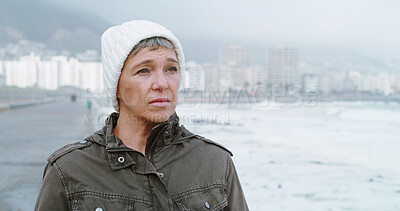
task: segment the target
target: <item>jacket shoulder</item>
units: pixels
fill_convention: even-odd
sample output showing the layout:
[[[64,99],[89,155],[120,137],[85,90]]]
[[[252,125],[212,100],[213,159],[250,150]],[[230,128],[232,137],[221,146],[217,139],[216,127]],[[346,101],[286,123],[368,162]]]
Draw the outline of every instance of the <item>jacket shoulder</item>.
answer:
[[[204,142],[208,144],[210,144],[218,147],[224,150],[230,154],[230,156],[233,156],[233,153],[228,149],[222,145],[214,141],[199,135],[196,135],[197,139],[198,138]]]
[[[55,161],[59,158],[75,150],[80,149],[87,147],[89,147],[93,142],[85,139],[84,140],[70,144],[66,145],[61,148],[57,150],[49,156],[47,160],[49,163],[53,163]]]
[[[197,134],[195,134],[190,131],[182,125],[180,127],[181,131],[182,130],[186,137],[193,137],[197,138],[197,139],[202,141],[207,144],[210,144],[224,150],[224,151],[228,152],[230,156],[233,156],[233,153],[225,147],[222,145],[216,142],[202,136]]]

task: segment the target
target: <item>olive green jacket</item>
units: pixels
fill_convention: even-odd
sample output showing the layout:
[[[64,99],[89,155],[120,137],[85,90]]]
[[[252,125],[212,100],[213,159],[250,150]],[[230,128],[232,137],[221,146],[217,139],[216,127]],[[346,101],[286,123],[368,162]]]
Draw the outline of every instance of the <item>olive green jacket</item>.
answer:
[[[153,128],[147,141],[145,155],[123,145],[122,141],[112,133],[118,118],[118,113],[113,113],[107,118],[105,127],[82,141],[65,146],[51,155],[48,159],[48,163],[44,171],[43,181],[36,204],[35,210],[57,211],[68,210],[92,210],[100,211],[137,210],[141,211],[152,210],[158,210],[162,211],[173,210],[248,210],[244,195],[229,151],[217,143],[192,133],[179,124],[179,119],[175,113],[169,120]]]

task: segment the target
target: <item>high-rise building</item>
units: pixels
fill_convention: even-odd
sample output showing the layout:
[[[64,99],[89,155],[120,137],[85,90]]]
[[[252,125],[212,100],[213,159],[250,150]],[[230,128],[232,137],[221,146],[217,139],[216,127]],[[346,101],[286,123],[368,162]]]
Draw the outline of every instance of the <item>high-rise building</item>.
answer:
[[[58,63],[52,60],[44,60],[39,64],[38,73],[38,87],[42,89],[52,90],[56,90],[58,87],[59,76],[58,71]]]
[[[252,70],[249,66],[249,53],[247,48],[237,45],[232,45],[232,46],[220,48],[219,53],[219,76],[220,74],[219,83],[219,88],[222,90],[239,90],[246,86],[252,82]]]
[[[4,64],[1,60],[0,62],[0,87],[5,86],[5,73],[4,69],[5,70]]]
[[[368,75],[362,75],[361,80],[361,85],[360,90],[366,92],[368,92],[374,94],[379,94],[388,95],[392,94],[393,90],[390,83],[390,78],[388,74],[386,73],[380,73],[376,75],[366,74]]]
[[[318,93],[319,83],[319,79],[318,75],[309,73],[307,74],[303,74],[302,77],[302,89],[303,93]]]
[[[38,65],[40,61],[40,57],[32,53],[27,56],[21,56],[18,60],[4,61],[5,73],[6,77],[5,82],[7,86],[15,86],[23,88],[31,87],[37,85],[37,75]]]
[[[218,91],[221,89],[220,86],[220,77],[219,66],[215,64],[205,63],[207,64],[202,64],[202,68],[204,72],[205,85],[205,89],[207,90],[214,91]]]
[[[205,77],[203,69],[201,65],[193,61],[190,61],[185,64],[185,71],[184,84],[184,89],[192,91],[204,91],[205,89]]]
[[[43,60],[38,56],[32,54],[28,56],[22,56],[17,60],[0,61],[0,87],[3,83],[7,86],[16,86],[21,88],[38,87],[42,89],[55,90],[62,86],[66,86],[75,87],[83,89],[88,89],[101,92],[103,90],[102,69],[101,62],[91,61],[80,61],[76,58],[63,56],[56,56]]]
[[[237,45],[233,45],[228,47],[223,47],[219,49],[219,65],[225,66],[242,67],[247,67],[249,64],[249,58],[248,49],[242,46]]]
[[[397,75],[393,74],[391,75],[390,76],[390,85],[394,94],[400,94],[400,77]]]
[[[390,76],[386,73],[380,73],[376,76],[377,78],[377,83],[376,92],[380,94],[389,95],[392,93],[392,90],[390,86]]]
[[[102,63],[100,62],[80,62],[79,65],[79,80],[80,88],[83,89],[98,92],[98,93],[102,92],[104,88],[102,70]]]
[[[254,70],[254,76],[252,80],[253,83],[252,84],[257,87],[259,86],[264,87],[266,86],[266,81],[268,77],[268,73],[265,67],[263,66],[256,66],[252,67]]]
[[[339,72],[332,75],[331,76],[330,81],[331,79],[332,91],[336,93],[340,93],[346,91],[346,87],[347,73],[343,72]]]
[[[0,75],[0,87],[6,86],[5,85],[5,75],[1,74]]]
[[[348,73],[348,87],[347,87],[349,91],[351,91],[356,92],[360,90],[361,82],[361,73],[357,71],[353,71]]]
[[[267,83],[273,86],[288,87],[299,87],[300,81],[298,70],[298,49],[285,46],[279,46],[276,48],[272,48],[268,49],[267,59],[268,61],[268,78]]]
[[[327,95],[331,94],[333,90],[332,86],[332,82],[331,75],[326,73],[325,74],[321,74],[319,77],[318,92],[319,93],[323,95]]]

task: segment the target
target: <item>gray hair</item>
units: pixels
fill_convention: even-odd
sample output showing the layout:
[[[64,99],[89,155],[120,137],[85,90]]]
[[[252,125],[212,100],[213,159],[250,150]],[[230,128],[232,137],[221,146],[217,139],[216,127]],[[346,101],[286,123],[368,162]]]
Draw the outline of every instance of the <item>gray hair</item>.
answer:
[[[140,50],[143,48],[150,48],[150,50],[156,50],[160,48],[161,47],[163,47],[175,50],[175,49],[172,43],[167,39],[163,37],[151,37],[140,41],[137,45],[136,44],[130,53],[129,53],[128,57],[131,57],[135,55]]]

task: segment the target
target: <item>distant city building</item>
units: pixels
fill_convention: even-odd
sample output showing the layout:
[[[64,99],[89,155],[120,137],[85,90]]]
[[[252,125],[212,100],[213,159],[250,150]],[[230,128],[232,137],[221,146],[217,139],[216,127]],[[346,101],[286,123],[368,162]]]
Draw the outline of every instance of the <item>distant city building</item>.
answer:
[[[276,48],[272,48],[268,49],[267,57],[268,65],[268,82],[271,86],[292,87],[299,87],[300,83],[298,69],[298,49],[285,46],[280,46]]]
[[[393,94],[399,94],[400,92],[400,77],[397,75],[392,74],[390,77],[390,82],[391,88],[393,92]]]
[[[320,94],[321,93],[323,95],[328,95],[332,93],[332,82],[331,78],[329,74],[323,74],[319,76],[319,84],[318,89]]]
[[[319,83],[319,77],[315,74],[303,74],[302,77],[302,87],[303,93],[318,93]]]
[[[219,71],[219,66],[215,64],[205,63],[207,64],[202,64],[202,68],[204,72],[205,85],[205,89],[211,91],[217,91],[221,90],[220,83],[220,75],[222,75]]]
[[[0,87],[4,86],[6,85],[5,81],[4,64],[1,60],[0,63]]]
[[[346,91],[346,86],[347,74],[343,72],[339,73],[335,73],[329,72],[331,73],[327,73],[321,74],[319,75],[318,84],[318,90],[320,94],[324,95],[328,95],[334,93],[341,93]]]
[[[104,87],[103,83],[102,66],[101,62],[80,62],[79,65],[79,78],[80,88],[85,89],[91,90],[92,91],[96,91],[96,93],[99,93],[103,91]]]
[[[193,61],[190,61],[185,64],[184,90],[197,91],[204,91],[205,89],[205,75],[203,69],[201,65]]]
[[[43,61],[39,64],[38,75],[38,87],[42,89],[51,90],[56,90],[58,87],[58,76],[59,78],[58,71],[58,64],[53,61],[49,60],[47,61]]]
[[[254,69],[249,66],[249,53],[248,49],[242,46],[236,45],[232,45],[232,46],[220,48],[219,53],[219,65],[218,69],[219,75],[219,82],[218,86],[220,90],[240,90],[245,87],[249,87],[253,85],[253,80],[255,77]]]
[[[244,47],[237,45],[233,45],[228,47],[223,47],[219,49],[219,65],[223,66],[240,67],[245,67],[249,66],[249,56],[248,49]]]
[[[391,95],[393,92],[389,75],[386,73],[380,73],[376,75],[367,74],[369,75],[362,75],[361,80],[361,82],[360,91],[367,92],[374,94]]]
[[[357,71],[353,71],[348,73],[348,90],[354,92],[356,92],[360,90],[361,84],[361,77],[362,77],[361,73]]]
[[[388,74],[386,73],[380,73],[375,77],[377,77],[376,92],[376,93],[386,95],[390,95],[392,92],[390,85],[390,78]]]
[[[263,86],[261,87],[266,87],[267,83],[268,75],[267,69],[265,67],[261,66],[254,66],[252,67],[254,71],[254,76],[252,82],[253,86],[257,86],[258,87]]]
[[[71,70],[69,61],[67,56],[55,56],[51,58],[51,61],[55,63],[56,65],[58,77],[57,78],[57,85],[60,86],[67,86],[71,85],[72,81],[78,79],[76,78],[72,78],[71,76],[71,72],[72,74],[73,70]]]
[[[256,81],[257,81],[256,77],[257,77],[256,73],[256,69],[255,67],[247,66],[249,67],[244,67],[234,72],[234,78],[236,79],[235,82],[238,82],[233,84],[234,86],[242,88],[250,89],[256,85]]]
[[[37,73],[38,65],[40,61],[40,57],[36,56],[32,53],[28,56],[23,56],[18,59],[20,60],[4,61],[6,80],[6,86],[16,86],[22,88],[37,86]]]
[[[4,74],[5,80],[5,86],[14,86],[22,88],[36,87],[49,90],[55,90],[63,86],[69,86],[101,92],[103,90],[102,69],[101,62],[85,61],[80,62],[79,60],[73,57],[61,56],[53,56],[46,60],[41,60],[41,58],[32,53],[28,56],[23,56],[16,60],[11,60],[1,61],[1,72],[0,76]]]
[[[332,91],[332,92],[336,93],[340,93],[346,91],[346,84],[347,74],[344,72],[338,72],[340,73],[330,74],[331,77],[330,78],[331,82],[330,80]]]
[[[372,93],[375,88],[375,80],[373,75],[364,75],[361,77],[360,90],[362,92],[370,92]]]
[[[0,75],[0,87],[6,86],[5,85],[5,75]]]

